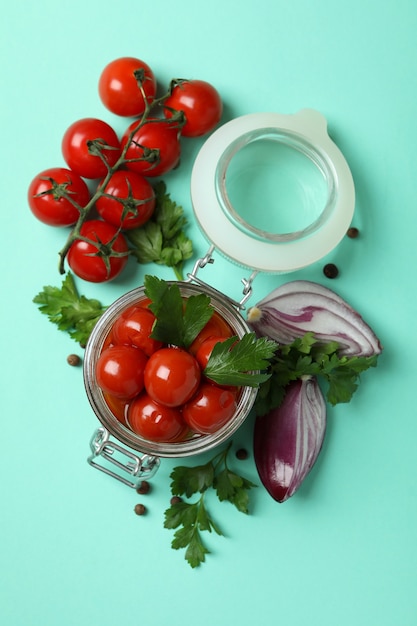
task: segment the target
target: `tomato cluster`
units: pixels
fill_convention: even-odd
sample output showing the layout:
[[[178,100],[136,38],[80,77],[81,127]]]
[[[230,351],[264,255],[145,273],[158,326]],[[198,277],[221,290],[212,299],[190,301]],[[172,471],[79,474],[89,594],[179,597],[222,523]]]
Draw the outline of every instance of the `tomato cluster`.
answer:
[[[223,109],[221,98],[213,86],[202,80],[172,80],[166,95],[157,98],[157,83],[153,70],[143,61],[133,57],[122,57],[109,63],[101,73],[98,83],[99,96],[109,111],[121,117],[133,117],[120,137],[107,121],[90,117],[77,120],[69,126],[62,138],[62,154],[67,167],[56,167],[43,170],[29,183],[28,198],[30,209],[39,220],[51,226],[72,227],[64,254],[69,266],[76,275],[88,281],[101,282],[115,278],[125,267],[129,252],[128,242],[124,232],[144,225],[153,215],[156,200],[152,181],[179,166],[182,137],[199,137],[211,132],[220,121]]]
[[[232,336],[232,328],[216,311],[188,349],[164,344],[152,338],[151,333],[156,318],[148,307],[149,301],[143,300],[125,309],[114,322],[96,363],[95,370],[96,381],[102,391],[108,407],[119,421],[147,440],[164,443],[184,440],[196,434],[203,435],[214,433],[231,419],[235,413],[240,388],[220,386],[205,377],[204,370],[214,346]]]

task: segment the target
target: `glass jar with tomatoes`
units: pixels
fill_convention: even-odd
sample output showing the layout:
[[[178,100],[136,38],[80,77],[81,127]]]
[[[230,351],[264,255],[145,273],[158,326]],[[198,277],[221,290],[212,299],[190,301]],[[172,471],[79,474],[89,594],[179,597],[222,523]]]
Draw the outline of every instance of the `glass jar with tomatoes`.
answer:
[[[105,432],[130,449],[150,457],[186,457],[207,451],[228,440],[242,424],[252,408],[257,392],[256,388],[247,386],[231,388],[212,385],[204,379],[203,370],[214,343],[235,336],[240,339],[250,330],[239,310],[228,298],[208,285],[189,282],[177,282],[183,299],[203,293],[209,296],[211,305],[214,310],[212,317],[187,350],[168,345],[163,345],[149,337],[153,322],[144,286],[127,293],[113,303],[97,322],[86,347],[84,363],[84,382],[89,401]],[[161,385],[161,378],[169,378],[171,385]],[[155,403],[160,413],[155,420]]]

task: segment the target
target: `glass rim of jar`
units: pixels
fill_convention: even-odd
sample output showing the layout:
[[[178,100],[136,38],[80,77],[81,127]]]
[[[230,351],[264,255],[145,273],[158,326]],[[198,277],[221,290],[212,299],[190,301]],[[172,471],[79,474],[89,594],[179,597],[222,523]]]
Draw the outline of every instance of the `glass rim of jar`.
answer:
[[[253,387],[242,387],[238,397],[236,411],[232,419],[215,433],[204,435],[196,435],[189,439],[183,441],[162,443],[148,440],[137,434],[127,426],[123,425],[112,412],[105,400],[104,394],[97,384],[95,377],[95,365],[102,348],[114,322],[122,312],[137,302],[146,298],[145,287],[141,286],[128,292],[113,302],[99,319],[94,327],[86,346],[83,369],[84,383],[89,402],[96,416],[104,428],[121,443],[138,452],[159,457],[186,457],[205,452],[227,441],[245,421],[251,410],[257,394],[257,389]],[[202,286],[185,281],[167,281],[168,285],[174,283],[179,285],[181,292],[184,297],[204,292],[210,295],[212,306],[232,328],[233,332],[240,338],[251,330],[240,313],[227,299],[221,300],[219,292],[206,285]]]
[[[344,156],[328,135],[326,119],[314,109],[304,109],[290,116],[277,113],[253,113],[236,118],[217,129],[204,143],[194,163],[191,180],[191,195],[194,214],[201,229],[211,243],[225,256],[239,264],[258,271],[278,273],[293,271],[312,264],[330,252],[340,241],[345,234],[352,220],[355,202],[355,193],[352,175]],[[231,202],[226,185],[227,171],[234,157],[247,145],[266,138],[271,139],[278,144],[296,151],[304,156],[316,169],[326,189],[326,200],[319,214],[303,228],[284,233],[270,233],[255,227],[242,217]]]

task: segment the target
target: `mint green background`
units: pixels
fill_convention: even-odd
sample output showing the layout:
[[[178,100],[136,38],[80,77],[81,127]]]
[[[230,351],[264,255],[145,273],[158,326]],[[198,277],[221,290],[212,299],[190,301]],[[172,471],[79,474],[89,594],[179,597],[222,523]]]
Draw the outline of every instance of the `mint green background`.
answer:
[[[412,0],[315,0],[261,0],[241,2],[180,0],[176,2],[120,0],[111,4],[89,0],[32,3],[15,0],[2,9],[1,188],[2,214],[1,271],[2,358],[1,407],[0,622],[6,626],[109,626],[115,624],[227,625],[282,624],[289,626],[412,626],[417,624],[416,529],[417,515],[415,378],[416,296],[416,48],[417,4]],[[378,368],[365,374],[360,389],[351,404],[330,409],[328,433],[320,459],[297,495],[281,506],[260,487],[253,492],[249,517],[213,501],[212,512],[227,536],[207,538],[212,552],[203,568],[191,571],[180,552],[170,550],[171,532],[163,529],[163,512],[169,500],[169,474],[176,461],[164,461],[146,498],[87,466],[90,437],[98,424],[84,394],[81,370],[67,366],[66,357],[77,346],[42,317],[30,300],[46,284],[59,284],[56,254],[63,242],[63,233],[38,223],[29,212],[25,194],[31,178],[43,168],[62,164],[60,137],[73,120],[87,116],[103,117],[122,131],[126,122],[112,117],[100,103],[95,85],[106,62],[123,55],[136,55],[150,63],[162,84],[174,77],[202,78],[216,84],[225,102],[225,119],[256,111],[293,113],[304,107],[315,107],[327,117],[331,134],[351,166],[357,192],[355,223],[361,230],[360,240],[345,240],[328,258],[342,269],[339,278],[330,285],[362,313],[384,342],[385,351]],[[108,303],[143,280],[144,270],[171,279],[171,273],[154,267],[141,268],[132,262],[123,279],[108,285],[79,284],[80,291]],[[172,196],[184,206],[192,221],[189,188],[191,166],[202,140],[185,142],[181,168],[165,178]],[[204,277],[233,296],[239,296],[242,270],[219,258]],[[254,302],[286,279],[306,278],[325,283],[321,263],[288,277],[262,276],[256,280]],[[250,447],[252,426],[250,419],[235,437],[235,445]],[[252,458],[233,464],[249,478],[258,481]],[[206,252],[206,243],[193,224],[190,229],[198,255]],[[138,500],[148,504],[149,514],[139,519],[132,510]]]

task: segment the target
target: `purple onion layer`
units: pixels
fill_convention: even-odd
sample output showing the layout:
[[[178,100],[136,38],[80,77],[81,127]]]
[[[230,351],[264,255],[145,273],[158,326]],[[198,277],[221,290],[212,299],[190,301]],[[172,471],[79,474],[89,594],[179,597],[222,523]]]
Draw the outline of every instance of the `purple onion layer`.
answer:
[[[374,332],[357,311],[352,308],[349,304],[334,292],[326,287],[313,282],[300,280],[288,282],[274,290],[266,297],[248,311],[248,323],[259,336],[266,336],[283,345],[288,344],[308,332],[312,332],[317,340],[326,343],[333,341],[339,342],[339,355],[354,356],[372,356],[378,354],[382,351],[381,343]]]
[[[254,459],[261,482],[275,500],[282,503],[289,498],[297,491],[315,463],[322,447],[326,429],[326,404],[316,378],[307,377],[289,383],[285,397],[281,405],[267,414],[256,418],[254,433]]]

